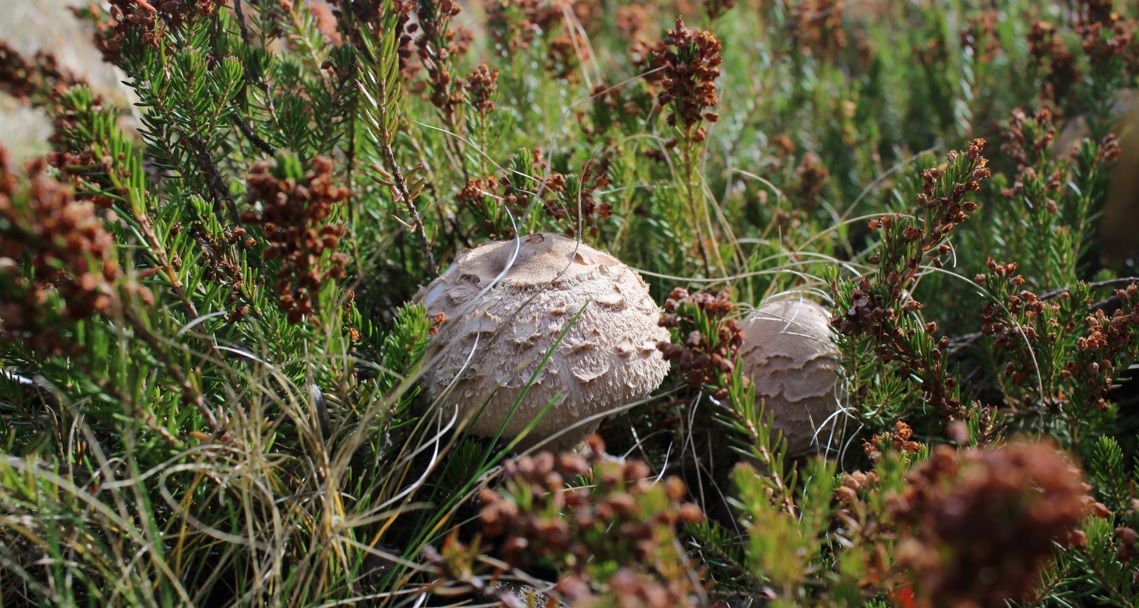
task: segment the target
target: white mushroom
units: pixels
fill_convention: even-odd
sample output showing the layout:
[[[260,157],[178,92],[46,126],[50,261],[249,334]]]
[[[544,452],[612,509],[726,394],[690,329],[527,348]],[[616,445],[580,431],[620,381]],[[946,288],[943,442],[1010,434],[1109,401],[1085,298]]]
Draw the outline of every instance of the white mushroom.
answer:
[[[552,403],[526,440],[530,443],[544,439],[599,413],[648,395],[663,381],[669,366],[655,346],[670,337],[658,323],[660,312],[641,277],[614,257],[560,235],[543,233],[508,241],[494,242],[460,253],[455,264],[416,295],[430,314],[444,313],[445,319],[432,344],[439,349],[426,366],[423,380],[428,394],[471,415],[489,398],[489,403],[467,429],[480,436],[516,436]],[[567,445],[594,430],[600,421],[590,421],[555,439],[558,445]],[[543,368],[543,361],[552,347],[552,355]]]
[[[830,315],[827,309],[812,301],[795,297],[767,302],[753,312],[742,324],[744,337],[741,349],[741,362],[756,388],[757,396],[765,401],[767,413],[774,417],[774,425],[787,439],[789,453],[794,455],[809,452],[826,443],[827,436],[824,430],[816,436],[816,430],[833,422],[840,403],[839,365],[830,327]]]

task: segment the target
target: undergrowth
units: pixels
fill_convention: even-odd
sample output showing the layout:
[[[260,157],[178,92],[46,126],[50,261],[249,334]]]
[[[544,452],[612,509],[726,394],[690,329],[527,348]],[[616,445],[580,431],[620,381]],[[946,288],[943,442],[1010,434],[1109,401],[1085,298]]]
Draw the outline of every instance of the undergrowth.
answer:
[[[614,0],[170,0],[115,0],[78,9],[105,60],[121,69],[135,106],[112,106],[46,53],[26,58],[0,43],[0,89],[53,117],[52,153],[21,168],[4,161],[0,182],[0,605],[248,606],[445,605],[462,602],[662,607],[683,605],[1050,606],[1139,604],[1139,420],[1131,371],[1139,356],[1135,243],[1100,237],[1136,213],[1136,191],[1120,188],[1139,166],[1139,120],[1127,115],[1139,75],[1139,12],[1133,3],[1106,0],[858,2],[820,0],[629,2]],[[470,246],[546,231],[570,235],[617,257],[644,275],[672,333],[670,378],[646,401],[619,407],[578,452],[541,453],[541,445],[471,436],[454,404],[429,399],[417,384],[442,318],[410,303],[414,293]],[[818,455],[793,455],[738,363],[741,318],[770,297],[791,292],[828,304],[842,368],[842,401],[814,437]]]

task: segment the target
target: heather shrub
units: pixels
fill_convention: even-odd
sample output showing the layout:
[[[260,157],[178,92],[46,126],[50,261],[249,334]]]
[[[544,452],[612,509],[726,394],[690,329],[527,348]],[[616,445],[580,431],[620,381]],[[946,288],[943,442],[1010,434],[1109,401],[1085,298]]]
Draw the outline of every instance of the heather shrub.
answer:
[[[127,94],[111,96],[46,48],[32,55],[0,41],[0,94],[51,119],[51,138],[0,160],[0,606],[422,606],[471,604],[606,606],[1136,606],[1139,601],[1139,419],[1133,370],[1139,359],[1139,239],[1134,239],[1139,208],[1139,8],[1112,0],[635,2],[620,0],[117,0],[74,7],[102,61],[123,73]],[[639,356],[671,367],[660,387],[579,423],[598,432],[571,449],[528,435],[549,410],[574,401],[533,388],[546,371],[614,395],[612,367]],[[540,337],[527,303],[555,295],[541,286],[615,268],[610,256],[644,279],[653,301],[620,291],[545,305],[558,331]],[[478,398],[419,382],[446,348],[461,348],[491,383],[518,396],[505,414]],[[570,329],[632,302],[659,317],[660,332],[594,357],[600,342]],[[449,282],[449,314],[422,306],[416,294],[469,250],[494,240],[516,253],[502,269]],[[809,331],[793,316],[759,349],[748,323],[791,300],[823,316]],[[480,302],[514,271],[525,274],[516,314],[491,318]],[[563,234],[593,249],[538,264],[519,245]],[[487,361],[490,327],[529,354]],[[530,416],[519,435],[502,432],[519,410]],[[558,367],[569,349],[577,367]]]

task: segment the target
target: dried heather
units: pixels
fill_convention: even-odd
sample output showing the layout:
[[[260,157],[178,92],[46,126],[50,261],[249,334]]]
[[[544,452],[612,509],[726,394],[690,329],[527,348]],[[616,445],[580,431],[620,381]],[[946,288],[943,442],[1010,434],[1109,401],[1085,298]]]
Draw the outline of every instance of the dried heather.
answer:
[[[29,187],[24,193],[18,189],[16,176],[8,169],[5,150],[0,149],[0,284],[5,286],[0,292],[0,334],[6,339],[23,339],[42,352],[61,353],[69,349],[60,336],[51,294],[57,294],[62,301],[62,318],[69,322],[84,320],[98,314],[108,314],[120,305],[123,297],[133,295],[148,303],[152,299],[147,289],[122,280],[122,272],[115,256],[115,243],[91,201],[76,199],[71,189],[45,174],[46,162],[40,159],[30,164],[28,170]],[[21,272],[21,266],[25,264],[30,272]]]
[[[61,67],[53,55],[38,51],[30,61],[1,40],[0,42],[0,91],[22,101],[44,106],[58,91],[78,84],[82,81],[67,69]]]
[[[663,342],[657,345],[666,360],[674,363],[690,388],[697,389],[706,386],[715,387],[714,396],[719,399],[727,398],[729,381],[745,337],[738,321],[733,315],[735,306],[726,290],[715,294],[700,292],[692,294],[682,288],[675,288],[664,306],[664,312],[660,322],[662,326],[674,329],[680,333],[681,342]]]
[[[499,73],[497,69],[492,69],[483,64],[467,75],[464,86],[467,98],[467,103],[478,112],[481,116],[485,117],[491,113],[495,107],[493,100],[496,90]]]
[[[279,166],[264,161],[256,163],[251,169],[248,179],[247,201],[259,207],[242,214],[242,222],[260,226],[268,244],[265,254],[266,259],[280,261],[274,288],[280,306],[294,323],[313,314],[318,292],[327,281],[343,278],[348,259],[347,254],[336,252],[347,229],[342,225],[328,222],[336,209],[349,198],[349,190],[333,183],[333,167],[331,161],[318,157],[313,160],[311,168],[299,181],[273,172]]]
[[[1016,443],[994,449],[969,449],[959,452],[945,445],[937,448],[929,460],[910,472],[904,492],[895,498],[891,509],[900,527],[899,562],[913,574],[919,595],[939,606],[974,605],[998,608],[1010,601],[1029,599],[1043,568],[1051,558],[1055,545],[1078,542],[1078,526],[1092,503],[1080,471],[1049,443]]]
[[[642,583],[655,587],[684,582],[683,577],[674,577],[680,566],[675,543],[677,525],[703,520],[702,509],[684,499],[687,492],[684,483],[674,476],[655,483],[646,464],[639,461],[618,462],[604,455],[604,443],[594,435],[587,440],[587,448],[579,454],[565,453],[558,455],[547,453],[522,457],[504,463],[504,481],[498,490],[484,489],[480,496],[483,505],[480,517],[484,537],[498,542],[498,552],[507,563],[525,568],[540,563],[556,566],[563,574],[558,590],[571,600],[587,598],[591,593],[589,582],[613,565],[629,573],[608,579],[612,592],[636,594]],[[567,485],[583,478],[587,485]]]
[[[720,74],[723,46],[710,30],[692,30],[685,27],[683,20],[678,18],[675,26],[651,53],[648,63],[651,70],[645,77],[651,82],[659,83],[661,89],[657,97],[660,107],[669,107],[668,123],[690,133],[697,142],[704,138],[703,128],[699,126],[704,121],[715,122],[719,116],[711,111],[719,102],[716,81]]]
[[[125,44],[141,44],[145,47],[154,47],[165,34],[163,30],[167,28],[177,28],[187,21],[214,14],[224,4],[226,0],[156,0],[153,4],[147,0],[111,0],[109,12],[98,24],[95,42],[107,62],[116,63],[123,57]]]
[[[846,4],[845,0],[802,0],[791,6],[789,24],[791,42],[799,52],[823,59],[834,59],[847,45],[847,36],[843,26]]]

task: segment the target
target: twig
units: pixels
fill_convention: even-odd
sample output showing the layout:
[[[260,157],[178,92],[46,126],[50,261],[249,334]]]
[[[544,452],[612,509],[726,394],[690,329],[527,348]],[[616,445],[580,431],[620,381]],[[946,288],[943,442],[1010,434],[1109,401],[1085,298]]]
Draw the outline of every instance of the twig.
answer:
[[[261,90],[265,97],[265,102],[270,115],[275,122],[276,114],[272,96],[267,83],[261,76],[249,69],[248,65],[243,65],[247,80],[253,80]],[[246,46],[250,46],[250,33],[244,15],[242,0],[234,0],[234,9],[241,39]],[[263,151],[271,155],[275,154],[274,148],[254,133],[251,128],[246,132],[247,125],[244,125],[242,120],[237,118],[238,126],[254,144]],[[247,94],[247,84],[243,83],[242,97]]]
[[[177,125],[177,121],[170,119],[175,126],[174,131],[189,148],[194,161],[206,182],[206,188],[214,200],[214,211],[220,215],[227,211],[234,224],[239,221],[236,205],[225,183],[204,142],[194,134]],[[163,116],[168,118],[173,115],[161,97],[153,95],[151,100],[154,104],[154,109]],[[168,135],[163,143],[170,151],[171,157],[178,157],[172,150],[173,145]]]
[[[188,134],[186,140],[205,179],[207,187],[215,199],[215,211],[221,214],[223,206],[233,222],[237,223],[239,219],[235,202],[218,169],[204,143],[195,136]]]
[[[1133,283],[1139,283],[1139,277],[1130,276],[1088,283],[1084,285],[1090,289],[1095,289],[1107,287],[1125,287]],[[1040,294],[1040,299],[1045,300],[1059,296],[1070,291],[1072,287],[1065,287]]]
[[[964,349],[983,336],[983,333],[978,331],[962,335],[952,339],[949,353],[954,354]],[[1107,280],[1087,283],[1087,288],[1094,289],[1108,287],[1119,287],[1129,285],[1133,283],[1139,283],[1139,277],[1130,276]],[[1089,313],[1101,310],[1106,310],[1120,300],[1114,296],[1093,303],[1088,306]],[[1071,287],[1066,287],[1045,292],[1038,297],[1042,300],[1048,300],[1070,292]]]
[[[409,193],[404,177],[396,162],[393,151],[389,143],[381,141],[380,145],[387,171],[391,174],[397,194],[404,202],[412,219],[413,224],[412,228],[420,239],[422,252],[427,263],[430,275],[434,276],[439,273],[427,237],[422,219]]]
[[[240,116],[235,115],[233,120],[235,124],[245,137],[261,151],[271,156],[276,154],[276,150],[253,131],[253,130]]]
[[[459,571],[452,566],[435,548],[429,545],[422,548],[422,553],[426,560],[436,567],[441,575],[452,580],[465,584],[480,598],[510,608],[526,608],[526,604],[519,598],[505,589],[488,585],[479,578],[467,572]]]
[[[236,18],[241,37],[243,41],[246,45],[249,45],[250,39],[248,28],[245,22],[242,0],[234,0],[233,4]]]

